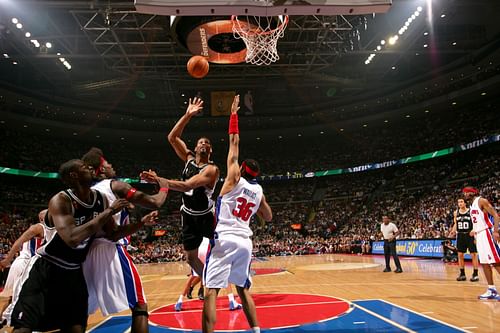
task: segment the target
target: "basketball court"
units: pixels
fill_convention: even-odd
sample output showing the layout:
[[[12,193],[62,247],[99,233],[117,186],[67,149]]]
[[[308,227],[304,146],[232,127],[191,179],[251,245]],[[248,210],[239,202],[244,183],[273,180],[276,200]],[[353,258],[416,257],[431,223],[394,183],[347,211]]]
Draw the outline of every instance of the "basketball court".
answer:
[[[328,255],[310,255],[291,257],[274,257],[267,260],[254,261],[252,268],[255,272],[252,289],[261,326],[265,331],[282,332],[455,332],[493,332],[500,323],[500,302],[478,301],[477,296],[483,292],[485,281],[481,271],[479,283],[455,281],[458,271],[457,266],[445,264],[436,259],[402,258],[403,274],[383,273],[384,256]],[[150,332],[199,332],[201,328],[201,317],[202,301],[191,300],[184,303],[184,311],[176,312],[173,307],[187,279],[185,273],[190,271],[185,263],[165,263],[139,266],[151,312],[150,319]],[[243,310],[231,311],[227,310],[227,297],[222,293],[217,302],[217,331],[235,332],[249,330]],[[97,333],[126,332],[130,326],[130,318],[126,312],[120,315],[104,318],[96,313],[89,318],[90,331]],[[467,266],[466,270],[469,276],[472,267]]]

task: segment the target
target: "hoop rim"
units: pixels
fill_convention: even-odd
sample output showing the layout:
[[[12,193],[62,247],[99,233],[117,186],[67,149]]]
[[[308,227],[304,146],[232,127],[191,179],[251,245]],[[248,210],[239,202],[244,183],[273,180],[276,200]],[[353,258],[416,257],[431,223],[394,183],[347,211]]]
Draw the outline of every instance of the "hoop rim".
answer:
[[[237,27],[236,22],[245,22],[238,19],[238,15],[231,15],[231,20],[233,24],[233,31],[235,30],[236,33],[240,34],[240,32],[248,36],[249,35],[270,35],[282,29],[287,26],[289,20],[289,16],[284,14],[284,18],[280,25],[273,29],[268,31],[259,30],[251,28],[252,29],[246,32],[234,28]],[[260,25],[259,28],[261,28]]]

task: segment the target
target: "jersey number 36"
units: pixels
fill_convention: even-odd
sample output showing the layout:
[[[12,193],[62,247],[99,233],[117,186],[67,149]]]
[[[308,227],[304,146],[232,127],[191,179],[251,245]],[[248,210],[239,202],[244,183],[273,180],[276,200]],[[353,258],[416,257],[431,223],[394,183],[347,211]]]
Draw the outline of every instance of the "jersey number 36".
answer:
[[[248,221],[252,214],[252,208],[255,207],[255,203],[249,202],[245,199],[246,198],[240,197],[235,200],[238,202],[237,208],[233,209],[232,214],[236,217],[237,217],[246,222]]]

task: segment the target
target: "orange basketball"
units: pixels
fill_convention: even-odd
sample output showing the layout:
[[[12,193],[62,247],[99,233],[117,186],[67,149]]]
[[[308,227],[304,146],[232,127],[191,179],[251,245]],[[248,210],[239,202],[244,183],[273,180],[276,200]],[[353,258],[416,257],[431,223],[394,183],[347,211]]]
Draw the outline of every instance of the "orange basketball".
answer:
[[[204,57],[199,55],[195,55],[188,60],[187,67],[188,72],[192,77],[200,79],[204,77],[208,74],[209,70],[209,64],[208,60]]]

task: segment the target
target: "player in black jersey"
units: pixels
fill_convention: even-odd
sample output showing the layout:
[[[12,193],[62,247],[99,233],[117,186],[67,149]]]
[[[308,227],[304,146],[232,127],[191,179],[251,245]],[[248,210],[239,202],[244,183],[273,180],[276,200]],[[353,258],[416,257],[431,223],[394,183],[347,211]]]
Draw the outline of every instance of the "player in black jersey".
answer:
[[[143,172],[140,178],[159,183],[161,187],[167,187],[172,190],[184,192],[182,198],[181,216],[182,220],[182,240],[188,263],[198,275],[202,276],[204,264],[198,259],[198,249],[204,237],[213,238],[214,227],[213,202],[211,197],[219,176],[219,169],[210,159],[212,148],[210,140],[204,137],[198,139],[194,152],[188,149],[181,136],[185,127],[193,116],[199,113],[203,107],[203,101],[197,97],[190,101],[185,114],[179,120],[168,135],[168,140],[181,160],[185,163],[181,181],[169,180],[159,177],[153,172]]]
[[[107,223],[112,222],[111,216],[128,205],[128,201],[121,199],[117,200],[108,208],[105,200],[99,192],[91,190],[92,178],[91,169],[80,160],[71,160],[61,165],[59,172],[61,179],[71,188],[54,195],[49,203],[47,223],[56,228],[56,233],[52,239],[39,249],[38,254],[31,261],[22,277],[22,287],[18,298],[14,306],[11,321],[15,333],[60,329],[62,332],[83,333],[87,323],[88,293],[81,266],[85,258],[94,235]]]
[[[452,235],[457,234],[457,245],[459,262],[460,274],[457,278],[457,281],[466,281],[465,268],[464,253],[466,253],[468,248],[470,254],[471,254],[473,266],[473,274],[470,281],[475,282],[479,281],[478,274],[478,261],[477,250],[474,237],[469,234],[473,228],[470,212],[465,203],[464,199],[460,198],[458,201],[458,210],[454,210],[454,225],[451,231]]]

